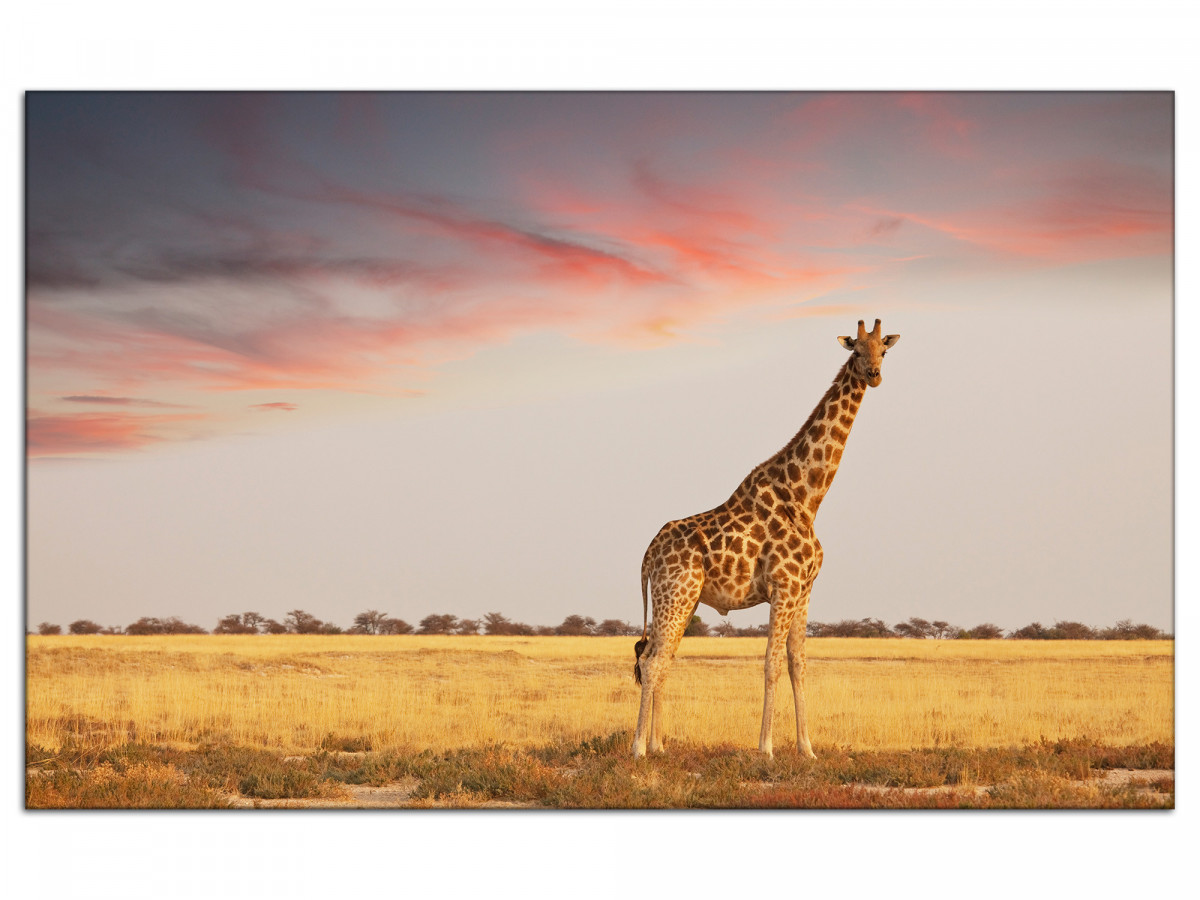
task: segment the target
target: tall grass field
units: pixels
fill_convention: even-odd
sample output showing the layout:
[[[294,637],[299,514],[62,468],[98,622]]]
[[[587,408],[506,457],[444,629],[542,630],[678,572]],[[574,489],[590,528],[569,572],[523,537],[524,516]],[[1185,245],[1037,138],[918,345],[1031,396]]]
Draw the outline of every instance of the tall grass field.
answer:
[[[796,758],[790,686],[781,678],[775,725],[777,762],[757,755],[765,638],[686,638],[667,681],[667,756],[635,763],[626,759],[640,697],[632,676],[633,638],[444,636],[28,636],[27,640],[28,806],[167,805],[171,783],[181,797],[197,785],[210,793],[178,805],[221,805],[231,797],[258,796],[239,771],[303,771],[312,777],[293,799],[343,796],[347,783],[429,778],[413,760],[474,760],[482,767],[559,759],[570,772],[579,753],[635,773],[645,767],[675,768],[697,753],[707,760],[731,759],[805,776],[804,764]],[[819,760],[862,759],[865,755],[954,760],[941,787],[961,783],[971,760],[1038,747],[1084,752],[1086,771],[1104,754],[1154,757],[1144,768],[1172,768],[1174,739],[1173,641],[962,641],[814,638],[807,641],[809,729]],[[111,788],[136,764],[169,786],[140,802],[138,797],[84,790],[96,773]],[[597,793],[581,805],[696,805],[679,796],[634,798],[620,791],[609,798]],[[382,765],[378,772],[347,781],[312,761],[337,759]],[[198,757],[211,769],[216,751],[226,753],[228,773],[195,778]],[[709,805],[745,805],[739,794]],[[538,796],[534,805],[572,805]],[[289,797],[286,785],[273,790],[276,799]],[[461,789],[460,805],[476,805]],[[502,786],[486,796],[502,801]]]

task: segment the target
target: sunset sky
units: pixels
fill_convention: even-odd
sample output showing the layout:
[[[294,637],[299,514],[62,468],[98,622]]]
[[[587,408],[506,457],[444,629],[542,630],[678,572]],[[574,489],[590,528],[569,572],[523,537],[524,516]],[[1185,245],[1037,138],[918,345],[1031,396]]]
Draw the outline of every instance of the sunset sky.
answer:
[[[835,341],[865,319],[903,336],[861,409],[837,478],[815,522],[826,558],[813,594],[810,620],[925,617],[964,626],[1076,620],[1103,627],[1125,618],[1172,630],[1173,104],[1171,93],[596,93],[185,94],[33,93],[26,96],[27,622],[127,624],[142,616],[177,616],[211,629],[222,615],[251,610],[279,619],[296,607],[345,627],[368,608],[416,623],[430,612],[555,624],[571,613],[642,623],[638,573],[645,546],[665,521],[712,508],[798,429],[848,355]],[[737,627],[766,621],[763,607],[729,616]]]

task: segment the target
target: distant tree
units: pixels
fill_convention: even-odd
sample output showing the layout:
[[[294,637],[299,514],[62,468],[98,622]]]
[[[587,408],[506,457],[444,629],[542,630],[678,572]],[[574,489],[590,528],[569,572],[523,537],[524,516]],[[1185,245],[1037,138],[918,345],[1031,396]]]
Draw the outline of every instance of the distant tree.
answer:
[[[285,622],[288,633],[303,634],[315,634],[320,632],[323,622],[314,616],[302,610],[293,610],[286,615]]]
[[[1014,631],[1009,634],[1009,639],[1026,640],[1046,640],[1052,637],[1051,631],[1042,626],[1040,622],[1034,622],[1020,629]]]
[[[1107,640],[1137,640],[1170,639],[1171,635],[1164,633],[1159,629],[1147,624],[1134,625],[1130,619],[1122,619],[1111,628],[1105,629],[1098,633],[1099,638]]]
[[[724,619],[719,623],[711,628],[711,633],[716,636],[725,637],[731,637],[737,635],[737,629],[728,619]]]
[[[931,623],[931,636],[935,639],[951,639],[955,637],[961,629],[951,625],[947,622],[938,620]]]
[[[213,630],[213,634],[241,634],[246,633],[242,625],[240,614],[230,614],[219,619],[217,624]]]
[[[506,635],[512,633],[512,622],[506,617],[498,612],[493,612],[484,615],[483,622],[484,633],[490,635]]]
[[[155,617],[143,617],[125,628],[125,633],[130,635],[179,634],[203,634],[208,632],[200,626],[183,622],[179,617],[170,617],[166,619],[159,619]]]
[[[160,634],[164,633],[163,624],[157,617],[143,617],[125,627],[125,633],[129,635],[135,635],[139,636]]]
[[[895,637],[898,635],[879,619],[863,618],[860,622],[859,636],[866,637]]]
[[[698,615],[693,615],[689,623],[684,632],[684,636],[708,636],[709,632],[709,626],[703,622]]]
[[[532,634],[539,636],[554,636],[557,632],[557,628],[554,626],[539,625],[532,629]]]
[[[468,619],[461,619],[455,626],[453,633],[461,635],[475,635],[479,633],[481,625],[480,620]]]
[[[894,633],[902,637],[925,639],[933,636],[936,627],[928,621],[917,617],[912,617],[907,622],[899,623],[893,629]]]
[[[69,633],[78,635],[87,634],[95,634],[101,632],[101,626],[90,620],[84,619],[73,621],[68,627]]]
[[[61,635],[63,629],[59,625],[46,622],[41,622],[37,627],[39,635]]]
[[[736,629],[736,636],[743,637],[757,637],[766,636],[769,632],[769,624],[764,623],[759,625],[743,627]]]
[[[252,634],[257,633],[257,628],[246,623],[243,616],[236,614],[231,614],[220,619],[217,625],[214,629],[214,634]]]
[[[390,635],[411,634],[414,630],[413,626],[401,619],[397,618],[387,618],[381,624],[380,629],[380,633]]]
[[[180,618],[173,616],[161,621],[162,633],[167,634],[206,634],[207,631],[198,625],[183,622]]]
[[[108,635],[120,635],[126,633],[123,626],[115,625],[117,626],[110,626],[102,629],[100,633]]]
[[[344,630],[339,626],[333,623],[322,622],[319,627],[317,633],[325,635],[332,635],[343,634]]]
[[[598,636],[624,636],[633,633],[633,629],[624,621],[613,619],[606,619],[595,626],[592,633]]]
[[[1003,629],[991,623],[984,623],[967,630],[960,630],[957,637],[963,639],[986,640],[1003,638]]]
[[[268,620],[258,613],[253,611],[242,613],[241,620],[243,625],[248,628],[252,629],[252,633],[258,633]]]
[[[387,618],[387,614],[376,610],[367,610],[354,617],[354,626],[351,631],[357,633],[361,633],[374,635],[383,633],[383,625]]]
[[[576,615],[568,615],[556,629],[556,634],[571,636],[591,635],[596,622],[593,618]]]
[[[815,637],[895,637],[899,635],[879,619],[865,618],[859,620],[844,620],[834,623],[809,623],[807,635]]]
[[[261,625],[262,629],[266,634],[275,635],[288,633],[287,626],[273,619],[264,619]]]
[[[1054,639],[1079,640],[1095,640],[1098,632],[1083,623],[1068,621],[1057,621],[1051,631]]]
[[[418,628],[418,634],[451,634],[457,622],[457,616],[446,614],[431,614],[422,619]]]
[[[528,624],[510,621],[508,618],[497,612],[485,614],[482,621],[482,626],[485,634],[501,636],[507,635],[512,636],[528,636],[536,634],[552,635],[558,633],[556,628],[549,626],[540,626],[536,629]]]

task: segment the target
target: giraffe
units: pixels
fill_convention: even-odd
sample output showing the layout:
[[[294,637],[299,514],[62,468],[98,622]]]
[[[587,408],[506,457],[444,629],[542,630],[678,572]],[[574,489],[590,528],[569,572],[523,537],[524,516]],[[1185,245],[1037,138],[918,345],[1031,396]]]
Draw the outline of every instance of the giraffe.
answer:
[[[807,731],[804,691],[806,662],[804,646],[810,593],[824,557],[812,521],[836,474],[852,424],[867,389],[881,384],[880,361],[900,335],[881,336],[879,319],[870,333],[860,319],[856,338],[841,336],[837,341],[852,354],[797,434],[777,453],[753,469],[720,507],[665,524],[647,547],[641,570],[644,622],[642,639],[635,644],[634,678],[641,686],[641,700],[633,750],[635,758],[663,750],[664,680],[687,625],[701,602],[723,614],[765,603],[770,605],[768,638],[764,667],[764,703],[759,749],[769,757],[773,756],[772,727],[776,684],[782,669],[785,647],[795,706],[798,752],[815,759]],[[653,615],[647,626],[647,586],[653,602]]]

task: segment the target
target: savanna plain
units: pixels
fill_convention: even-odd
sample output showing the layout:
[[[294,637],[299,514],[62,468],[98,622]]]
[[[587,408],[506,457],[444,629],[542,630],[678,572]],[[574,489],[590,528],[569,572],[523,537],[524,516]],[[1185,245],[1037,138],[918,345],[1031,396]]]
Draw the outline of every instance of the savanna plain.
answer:
[[[774,759],[757,752],[765,637],[685,637],[667,683],[667,753],[634,761],[630,749],[640,694],[632,678],[634,639],[625,637],[88,635],[27,637],[26,804],[28,808],[423,808],[1174,808],[1174,641],[1062,641],[811,638],[807,641],[809,729],[817,760],[799,757],[787,673],[777,693]]]

